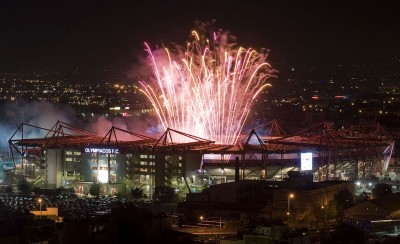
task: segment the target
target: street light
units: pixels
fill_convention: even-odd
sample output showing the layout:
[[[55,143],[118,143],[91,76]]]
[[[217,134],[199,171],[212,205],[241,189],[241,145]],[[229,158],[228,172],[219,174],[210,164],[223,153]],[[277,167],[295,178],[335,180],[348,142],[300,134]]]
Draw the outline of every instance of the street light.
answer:
[[[326,224],[326,209],[324,205],[322,205],[321,208],[324,212],[324,224]]]
[[[40,210],[40,220],[42,217],[42,199],[40,198],[38,199]]]
[[[290,199],[294,198],[294,194],[292,193],[291,192],[288,196],[288,207],[287,214],[289,219],[289,215],[290,216],[290,220],[291,220],[290,211]]]

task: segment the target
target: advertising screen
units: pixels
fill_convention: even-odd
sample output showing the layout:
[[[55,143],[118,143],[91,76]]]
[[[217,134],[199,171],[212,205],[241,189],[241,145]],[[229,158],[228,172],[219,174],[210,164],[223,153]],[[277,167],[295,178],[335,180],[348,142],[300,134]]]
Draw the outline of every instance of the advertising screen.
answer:
[[[313,170],[312,169],[312,153],[310,152],[306,152],[308,153],[301,153],[301,171]]]

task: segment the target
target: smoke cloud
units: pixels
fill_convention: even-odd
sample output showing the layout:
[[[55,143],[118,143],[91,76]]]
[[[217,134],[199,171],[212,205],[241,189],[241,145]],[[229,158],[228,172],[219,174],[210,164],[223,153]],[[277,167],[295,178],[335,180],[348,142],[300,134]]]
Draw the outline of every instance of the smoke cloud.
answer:
[[[53,104],[45,101],[31,102],[19,101],[15,103],[8,103],[1,106],[1,110],[3,114],[0,119],[0,152],[7,152],[9,149],[8,141],[21,124],[23,123],[47,129],[51,129],[58,121],[61,121],[70,124],[75,127],[84,129],[93,132],[99,136],[106,136],[113,126],[120,129],[155,138],[157,138],[165,131],[159,123],[156,117],[150,115],[146,115],[130,117],[113,117],[97,116],[85,121],[78,119],[73,108],[67,105]],[[33,127],[24,126],[24,138],[40,138],[46,135],[47,131],[38,129]],[[116,130],[117,139],[121,141],[128,140],[136,140],[140,139],[124,132]],[[22,135],[19,130],[12,139],[20,139]]]
[[[2,115],[0,119],[0,152],[8,151],[8,141],[21,123],[24,123],[49,129],[59,120],[68,123],[70,123],[77,120],[74,111],[70,106],[54,104],[44,101],[27,102],[25,101],[18,101],[14,103],[6,103],[1,106]],[[41,130],[31,127],[24,127],[24,137],[29,138],[34,138],[46,136],[47,131]],[[17,133],[14,137],[15,140],[21,138],[21,133]]]
[[[123,117],[107,118],[103,116],[98,117],[93,119],[89,121],[86,128],[100,136],[106,136],[110,130],[112,126],[116,127],[120,129],[143,135],[155,138],[158,138],[164,130],[155,117],[151,116],[146,116],[144,115],[139,117]],[[126,133],[115,129],[116,135],[118,140],[123,141],[134,140],[138,140],[139,138]],[[111,136],[114,138],[114,135]]]

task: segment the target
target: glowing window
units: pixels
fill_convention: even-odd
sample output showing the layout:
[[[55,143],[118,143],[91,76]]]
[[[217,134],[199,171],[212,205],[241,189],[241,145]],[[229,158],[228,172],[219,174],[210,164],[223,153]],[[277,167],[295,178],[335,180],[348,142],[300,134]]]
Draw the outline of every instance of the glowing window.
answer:
[[[117,178],[116,174],[111,174],[111,180],[112,182],[116,182]]]
[[[108,171],[106,170],[99,170],[98,177],[98,181],[102,183],[107,183],[108,181]]]

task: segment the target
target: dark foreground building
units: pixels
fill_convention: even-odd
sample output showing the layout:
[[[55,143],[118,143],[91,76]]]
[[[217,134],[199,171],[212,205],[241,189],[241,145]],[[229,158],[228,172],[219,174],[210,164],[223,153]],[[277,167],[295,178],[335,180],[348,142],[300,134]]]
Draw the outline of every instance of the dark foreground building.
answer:
[[[345,189],[349,190],[354,196],[354,182],[341,181],[312,182],[312,175],[298,175],[283,181],[241,181],[211,186],[206,190],[201,193],[192,193],[187,195],[186,201],[179,205],[179,209],[187,215],[195,219],[201,216],[222,216],[223,218],[244,219],[257,222],[286,222],[290,216],[292,223],[304,223],[313,221],[302,217],[304,213],[315,208],[326,207],[331,200],[333,200],[336,193]]]

